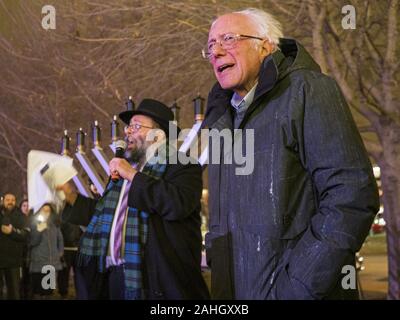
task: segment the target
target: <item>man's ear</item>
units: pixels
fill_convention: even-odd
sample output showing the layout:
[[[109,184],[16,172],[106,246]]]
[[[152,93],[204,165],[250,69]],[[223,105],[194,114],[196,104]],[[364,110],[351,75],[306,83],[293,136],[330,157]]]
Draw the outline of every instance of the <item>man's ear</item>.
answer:
[[[154,142],[160,141],[164,139],[166,137],[165,132],[161,129],[157,129],[156,132],[154,139]]]
[[[269,40],[268,41],[267,39],[263,41],[260,49],[261,51],[262,57],[263,59],[269,55],[273,52],[273,44],[271,44]]]

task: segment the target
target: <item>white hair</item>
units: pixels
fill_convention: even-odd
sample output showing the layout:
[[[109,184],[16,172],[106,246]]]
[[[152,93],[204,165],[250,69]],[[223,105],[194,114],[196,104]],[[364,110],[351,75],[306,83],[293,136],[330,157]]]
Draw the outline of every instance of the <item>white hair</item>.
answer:
[[[281,24],[274,16],[262,10],[254,8],[250,8],[234,12],[235,13],[245,15],[249,17],[254,24],[257,29],[258,35],[263,38],[267,38],[274,47],[274,52],[277,48],[278,50],[279,38],[283,38],[283,34]]]

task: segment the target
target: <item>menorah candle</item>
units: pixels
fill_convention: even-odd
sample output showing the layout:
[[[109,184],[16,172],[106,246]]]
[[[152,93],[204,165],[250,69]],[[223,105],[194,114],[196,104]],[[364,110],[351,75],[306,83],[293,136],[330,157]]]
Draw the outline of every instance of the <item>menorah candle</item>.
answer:
[[[100,147],[101,134],[101,130],[99,126],[97,119],[94,123],[93,129],[92,130],[92,134],[93,142],[95,147]]]
[[[85,136],[86,134],[84,133],[82,128],[80,128],[76,135],[77,147],[77,151],[82,153],[84,152]]]
[[[135,106],[131,96],[130,95],[126,104],[127,108],[127,111],[132,111],[134,110],[134,106]]]
[[[69,149],[70,147],[70,142],[71,138],[68,135],[68,131],[66,130],[64,130],[64,134],[61,140],[61,155],[69,155],[70,151]]]
[[[117,120],[117,116],[115,115],[114,114],[113,119],[111,125],[111,138],[112,142],[114,142],[118,140],[119,136],[119,124]]]
[[[203,111],[204,107],[204,102],[205,100],[199,95],[194,99],[193,100],[194,108],[194,112],[195,122],[203,121],[204,117]]]
[[[179,111],[180,107],[177,105],[176,100],[170,108],[173,113],[174,117],[174,121],[179,122]]]

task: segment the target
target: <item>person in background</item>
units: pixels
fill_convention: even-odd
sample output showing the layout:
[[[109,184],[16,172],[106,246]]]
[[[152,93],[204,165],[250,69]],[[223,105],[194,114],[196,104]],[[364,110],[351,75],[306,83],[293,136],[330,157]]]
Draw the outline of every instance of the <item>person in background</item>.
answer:
[[[30,247],[30,265],[29,270],[31,274],[33,298],[36,299],[47,299],[52,295],[54,287],[44,287],[42,283],[43,277],[47,275],[49,270],[44,270],[47,272],[43,273],[43,266],[52,266],[56,272],[62,269],[62,260],[64,249],[63,240],[59,225],[57,214],[55,208],[49,203],[43,205],[39,211],[34,216],[31,228],[29,247]],[[54,286],[56,282],[56,278],[54,278],[54,282]]]
[[[67,215],[70,210],[67,210],[69,205],[66,203],[67,209],[62,210],[61,219],[61,231],[63,236],[64,244],[64,264],[63,269],[59,271],[57,276],[58,290],[62,298],[66,299],[68,295],[69,284],[70,274],[72,268],[73,274],[74,284],[76,296],[79,300],[80,295],[78,291],[80,286],[79,287],[77,276],[77,272],[75,262],[80,240],[82,233],[81,227],[77,225],[67,222],[68,218]]]
[[[17,300],[20,299],[20,275],[23,262],[23,248],[29,234],[29,230],[25,224],[24,216],[16,205],[16,196],[12,193],[6,193],[4,196],[3,206],[0,210],[0,282],[0,288],[3,288],[3,280],[5,283],[7,294],[7,299]],[[2,290],[0,290],[0,295],[2,295]]]
[[[28,239],[24,242],[23,251],[23,255],[22,276],[20,286],[20,295],[22,300],[27,300],[31,298],[31,286],[29,268],[29,243]],[[25,226],[31,226],[32,210],[29,210],[29,204],[28,199],[23,199],[18,206],[20,210],[24,216],[24,222]]]
[[[20,210],[25,216],[29,216],[30,212],[29,211],[29,204],[28,199],[24,199],[20,202],[19,207]]]

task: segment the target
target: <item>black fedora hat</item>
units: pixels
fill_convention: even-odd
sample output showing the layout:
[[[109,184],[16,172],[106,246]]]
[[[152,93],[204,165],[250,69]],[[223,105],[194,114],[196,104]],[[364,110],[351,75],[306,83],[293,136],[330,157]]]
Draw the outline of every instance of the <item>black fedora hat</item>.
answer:
[[[164,130],[167,135],[169,134],[169,122],[174,121],[174,117],[173,113],[170,108],[169,108],[164,104],[156,100],[152,99],[143,99],[135,110],[125,111],[119,114],[119,118],[125,123],[129,125],[131,118],[135,115],[144,115],[149,117],[159,124],[162,130]],[[177,130],[178,135],[180,131],[180,128],[173,123]]]

